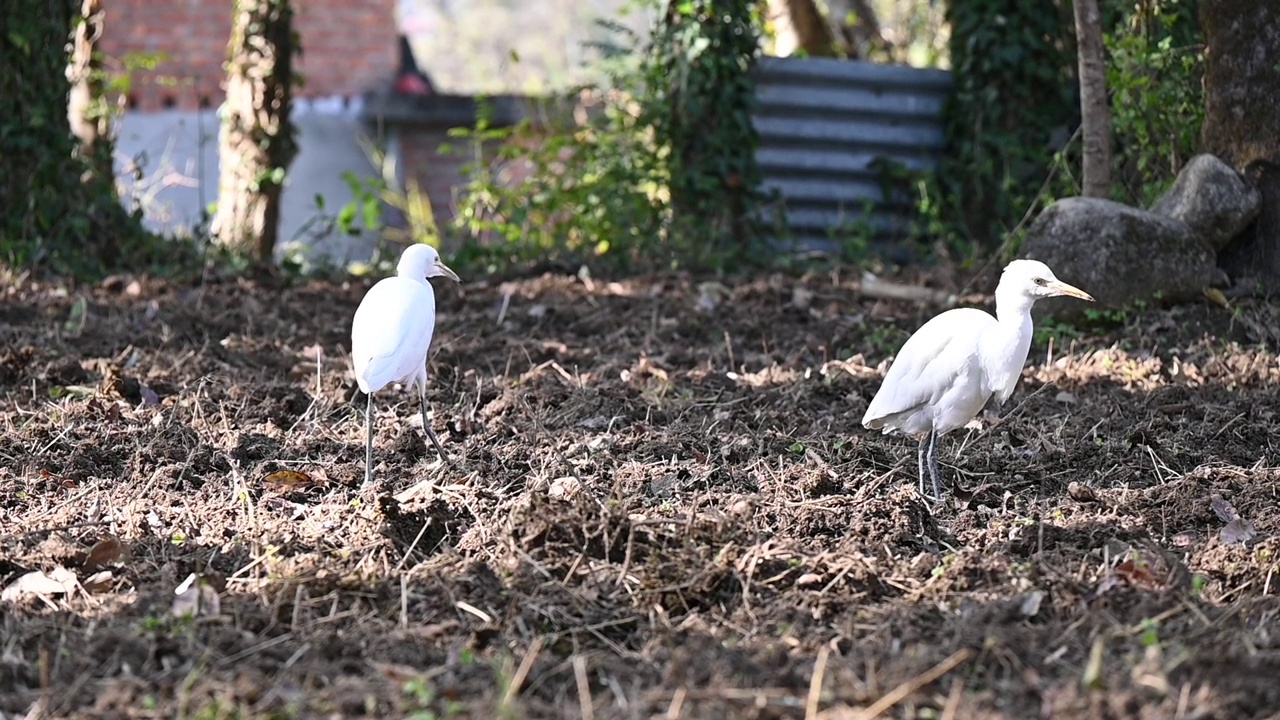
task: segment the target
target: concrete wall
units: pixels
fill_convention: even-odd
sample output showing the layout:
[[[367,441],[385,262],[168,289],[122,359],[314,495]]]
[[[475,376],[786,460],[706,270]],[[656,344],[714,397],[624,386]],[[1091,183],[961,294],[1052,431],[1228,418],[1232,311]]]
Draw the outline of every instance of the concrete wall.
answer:
[[[141,203],[148,227],[159,232],[183,234],[200,225],[203,210],[217,199],[218,173],[218,120],[215,110],[193,110],[129,111],[122,116],[117,144],[117,170],[129,196]],[[331,98],[317,101],[297,101],[293,117],[299,133],[299,153],[290,168],[283,197],[280,236],[284,246],[292,239],[310,247],[306,254],[314,261],[326,256],[330,261],[368,260],[375,240],[367,234],[353,239],[319,221],[323,214],[332,216],[353,197],[341,174],[349,170],[364,178],[376,172],[356,139],[371,132],[360,118],[360,99]],[[316,195],[324,198],[324,214],[316,206]],[[141,180],[135,179],[135,170],[140,171]]]

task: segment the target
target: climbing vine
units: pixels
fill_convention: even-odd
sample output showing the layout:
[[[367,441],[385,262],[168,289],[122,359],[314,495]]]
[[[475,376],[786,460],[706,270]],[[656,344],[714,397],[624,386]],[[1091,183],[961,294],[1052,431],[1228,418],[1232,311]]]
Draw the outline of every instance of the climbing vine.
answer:
[[[1116,199],[1147,208],[1169,186],[1179,170],[1196,151],[1204,115],[1203,92],[1203,42],[1197,20],[1197,0],[1147,0],[1126,6],[1108,26],[1104,39],[1108,56],[1107,81],[1111,95],[1112,128],[1115,145]]]
[[[943,211],[956,224],[959,236],[987,249],[1001,243],[1006,234],[1054,198],[1075,191],[1074,178],[1060,170],[1071,163],[1055,163],[1055,157],[1066,148],[1080,118],[1075,88],[1071,6],[1068,0],[1036,0],[1011,4],[1005,0],[951,0],[946,16],[951,25],[950,52],[955,88],[945,115],[948,150],[941,170]]]
[[[12,267],[43,267],[87,277],[130,263],[145,263],[151,244],[140,226],[139,216],[126,213],[113,193],[113,178],[92,173],[85,157],[78,156],[68,120],[68,43],[73,25],[73,9],[66,0],[15,0],[20,6],[0,15],[0,95],[6,98],[8,111],[0,115],[0,197],[4,197],[4,212],[0,213],[0,262]]]
[[[651,44],[648,65],[651,121],[658,144],[666,150],[669,178],[668,189],[676,228],[692,223],[712,251],[719,247],[733,253],[744,251],[753,232],[747,210],[761,179],[755,158],[758,139],[752,120],[756,92],[750,74],[760,43],[760,5],[752,0],[684,0],[668,3]]]

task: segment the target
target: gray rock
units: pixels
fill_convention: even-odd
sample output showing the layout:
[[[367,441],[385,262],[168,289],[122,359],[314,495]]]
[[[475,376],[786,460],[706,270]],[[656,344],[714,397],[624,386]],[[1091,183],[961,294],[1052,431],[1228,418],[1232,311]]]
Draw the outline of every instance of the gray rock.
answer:
[[[1193,157],[1181,171],[1168,191],[1155,202],[1150,211],[1184,222],[1199,233],[1214,250],[1220,250],[1243,230],[1258,214],[1261,208],[1261,197],[1259,192],[1230,166],[1215,156],[1204,154]]]
[[[1063,318],[1078,317],[1090,308],[1121,309],[1139,300],[1154,304],[1200,297],[1204,288],[1222,281],[1222,273],[1215,267],[1215,251],[1184,222],[1104,199],[1073,197],[1054,202],[1034,221],[1022,246],[1023,256],[1047,263],[1058,278],[1091,293],[1098,302],[1096,306],[1073,299],[1051,299],[1036,304],[1036,316],[1048,314]]]

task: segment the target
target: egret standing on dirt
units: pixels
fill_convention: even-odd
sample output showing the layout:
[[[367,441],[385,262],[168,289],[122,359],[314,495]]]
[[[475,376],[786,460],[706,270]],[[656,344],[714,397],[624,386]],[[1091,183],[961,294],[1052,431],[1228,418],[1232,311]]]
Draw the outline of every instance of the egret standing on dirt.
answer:
[[[397,265],[397,275],[383,279],[373,286],[363,298],[354,316],[352,327],[352,357],[357,384],[367,396],[366,419],[366,484],[371,481],[373,441],[372,416],[373,394],[393,382],[401,383],[410,392],[417,386],[421,400],[424,430],[444,461],[449,459],[428,421],[425,389],[427,380],[426,359],[435,326],[435,298],[429,277],[447,277],[459,283],[459,276],[443,263],[435,249],[425,244],[413,244],[404,251]]]
[[[925,474],[927,468],[936,500],[941,494],[935,449],[937,438],[972,421],[993,394],[1002,405],[1013,392],[1027,357],[1034,331],[1030,310],[1037,299],[1065,295],[1093,302],[1091,295],[1058,280],[1047,265],[1034,260],[1014,260],[1005,267],[996,291],[996,317],[976,308],[951,309],[933,318],[913,334],[901,348],[861,421],[865,428],[918,436],[919,492],[925,496]]]

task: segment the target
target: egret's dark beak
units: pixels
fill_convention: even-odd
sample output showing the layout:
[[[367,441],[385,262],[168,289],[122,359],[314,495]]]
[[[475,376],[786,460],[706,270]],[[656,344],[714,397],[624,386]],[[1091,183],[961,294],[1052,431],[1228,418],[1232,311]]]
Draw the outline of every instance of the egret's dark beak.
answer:
[[[1091,302],[1095,299],[1087,293],[1071,285],[1065,283],[1058,280],[1055,280],[1047,284],[1048,288],[1053,291],[1055,295],[1063,296],[1063,295],[1072,297]]]
[[[460,282],[459,276],[441,260],[437,258],[430,276],[436,276],[449,278],[456,282]]]

